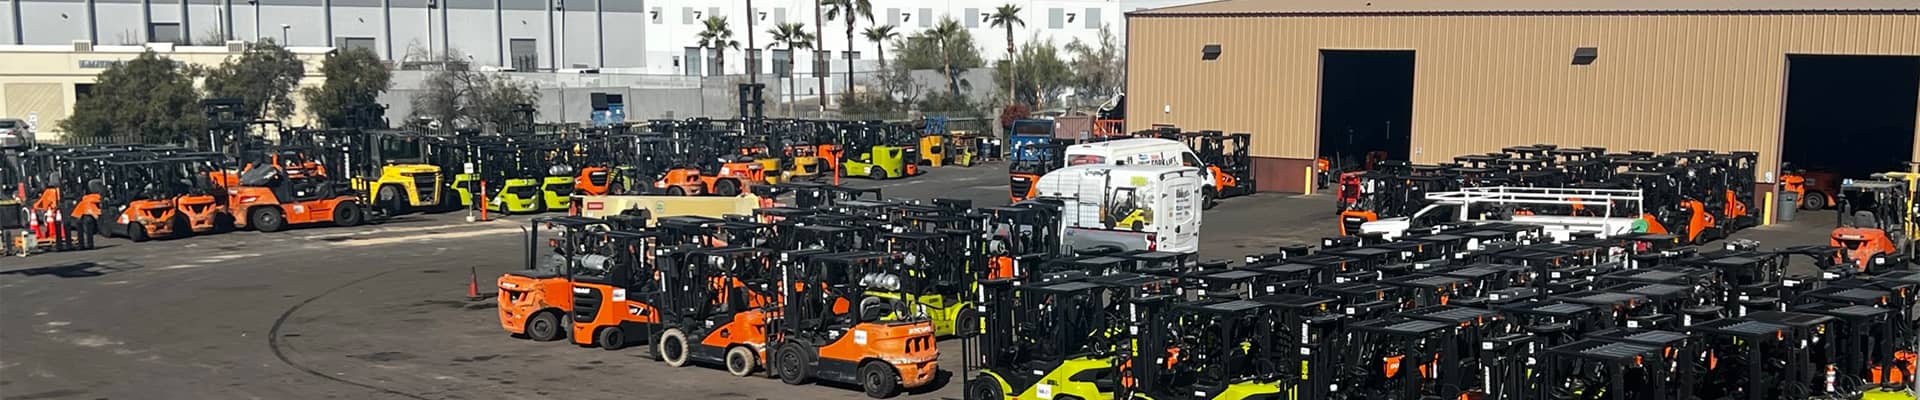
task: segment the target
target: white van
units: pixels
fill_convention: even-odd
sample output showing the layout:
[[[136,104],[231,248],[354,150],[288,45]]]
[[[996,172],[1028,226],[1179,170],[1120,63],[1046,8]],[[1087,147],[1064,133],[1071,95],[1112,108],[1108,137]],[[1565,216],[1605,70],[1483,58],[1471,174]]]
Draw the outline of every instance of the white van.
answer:
[[[1062,201],[1061,220],[1062,249],[1069,251],[1104,246],[1120,249],[1193,253],[1198,251],[1201,220],[1203,170],[1191,167],[1162,165],[1084,165],[1067,167],[1047,173],[1038,182],[1037,197]]]
[[[1155,138],[1133,138],[1072,145],[1064,151],[1066,166],[1093,165],[1135,165],[1180,166],[1200,168],[1203,178],[1202,184],[1207,193],[1217,193],[1214,189],[1215,179],[1212,168],[1208,168],[1186,144],[1174,140]]]

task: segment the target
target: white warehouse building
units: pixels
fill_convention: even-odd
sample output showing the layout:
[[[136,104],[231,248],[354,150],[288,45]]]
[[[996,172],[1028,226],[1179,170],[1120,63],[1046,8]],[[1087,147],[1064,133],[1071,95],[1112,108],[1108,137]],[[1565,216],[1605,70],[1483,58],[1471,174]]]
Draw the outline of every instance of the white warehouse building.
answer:
[[[712,58],[695,45],[704,18],[715,15],[727,17],[737,40],[745,46],[750,31],[757,48],[769,48],[771,27],[780,22],[800,22],[815,29],[814,0],[755,0],[750,14],[746,0],[12,0],[0,16],[2,43],[33,45],[69,45],[79,42],[108,45],[162,42],[214,44],[230,40],[274,39],[296,47],[366,47],[393,61],[421,60],[448,51],[475,64],[521,70],[598,69],[602,72],[686,75],[715,75],[710,62],[688,63],[688,58]],[[1004,3],[1020,6],[1026,26],[1015,30],[1015,39],[1023,44],[1031,38],[1050,39],[1059,47],[1075,39],[1094,41],[1101,26],[1113,28],[1115,37],[1123,37],[1123,11],[1181,2],[1176,0],[958,0],[931,1],[873,0],[873,22],[859,21],[860,28],[891,24],[904,36],[932,26],[939,17],[951,17],[970,30],[985,59],[1004,58],[1005,30],[991,27],[983,17]],[[857,35],[850,55],[843,20],[825,21],[820,49],[830,52],[833,73],[844,73],[846,56],[862,60],[856,70],[869,70],[875,45]],[[747,68],[743,51],[729,50],[722,74],[743,74]],[[772,74],[773,62],[787,58],[785,49],[766,53],[758,71]],[[794,60],[798,72],[809,73],[812,55],[804,52]]]

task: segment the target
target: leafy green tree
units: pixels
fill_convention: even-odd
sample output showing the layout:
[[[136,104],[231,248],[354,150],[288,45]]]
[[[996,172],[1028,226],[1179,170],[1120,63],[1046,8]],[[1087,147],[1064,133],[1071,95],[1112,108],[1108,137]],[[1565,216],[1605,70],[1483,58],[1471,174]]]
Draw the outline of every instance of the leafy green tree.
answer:
[[[772,36],[773,42],[768,45],[769,50],[784,45],[791,51],[786,61],[789,86],[788,92],[789,98],[787,106],[789,116],[793,115],[793,104],[796,100],[795,87],[795,81],[797,77],[793,76],[794,66],[794,59],[798,54],[798,50],[814,48],[814,36],[807,32],[803,23],[793,22],[778,24],[767,32]]]
[[[865,18],[869,23],[873,23],[872,8],[871,0],[821,0],[821,5],[827,7],[826,18],[830,20],[844,15],[846,37],[849,51],[853,50],[854,44],[855,26],[860,18]],[[853,61],[850,57],[847,61],[847,78],[846,82],[847,88],[846,92],[851,93],[853,89]]]
[[[1070,65],[1074,73],[1071,84],[1075,91],[1075,96],[1084,102],[1100,103],[1118,93],[1124,84],[1125,76],[1125,53],[1120,50],[1114,35],[1108,27],[1103,25],[1098,34],[1098,43],[1091,45],[1076,39],[1066,45],[1065,50],[1074,58]]]
[[[703,49],[711,48],[716,50],[714,70],[709,73],[714,76],[725,75],[725,53],[728,48],[736,49],[740,48],[740,43],[733,39],[733,33],[725,16],[711,16],[702,21],[704,28],[697,36],[697,46]],[[687,62],[697,62],[692,59]]]
[[[1033,39],[1014,57],[1001,61],[995,70],[995,82],[1007,89],[1012,96],[1010,101],[1034,105],[1035,108],[1043,108],[1046,100],[1057,97],[1064,92],[1073,78],[1073,74],[1066,62],[1059,58],[1058,52],[1050,39],[1045,41]]]
[[[347,48],[329,55],[322,63],[321,70],[326,80],[321,86],[303,88],[302,93],[309,114],[315,117],[323,127],[371,127],[375,121],[359,120],[374,116],[363,112],[378,108],[377,97],[390,88],[392,75],[374,52],[363,48]]]
[[[179,65],[148,50],[134,59],[113,65],[99,75],[90,94],[77,99],[72,116],[59,122],[57,126],[67,134],[82,138],[101,139],[111,138],[118,134],[151,143],[181,143],[198,136],[206,130],[205,116],[199,105],[200,93],[195,89],[191,76]]]
[[[533,84],[514,80],[502,74],[482,73],[459,67],[460,63],[448,61],[450,67],[429,75],[424,84],[424,90],[416,94],[411,100],[413,111],[412,120],[425,119],[438,122],[441,131],[463,128],[475,128],[490,132],[501,132],[514,123],[514,105],[537,103],[540,94]]]
[[[259,116],[271,118],[284,118],[292,113],[294,105],[291,95],[304,74],[304,65],[293,53],[269,40],[252,44],[237,58],[230,58],[217,67],[208,72],[205,81],[205,89],[209,96],[223,98],[240,98],[247,109]]]
[[[958,93],[960,89],[959,72],[969,69],[982,67],[984,63],[970,33],[956,21],[944,16],[933,28],[918,32],[904,39],[894,41],[894,51],[896,55],[895,67],[908,70],[929,69],[940,70],[947,78],[950,92]]]

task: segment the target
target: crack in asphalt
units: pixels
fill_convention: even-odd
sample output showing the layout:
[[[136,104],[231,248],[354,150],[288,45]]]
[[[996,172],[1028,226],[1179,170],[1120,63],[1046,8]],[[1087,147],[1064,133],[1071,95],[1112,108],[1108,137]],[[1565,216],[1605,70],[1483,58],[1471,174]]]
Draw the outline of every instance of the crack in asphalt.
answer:
[[[284,352],[280,341],[282,328],[291,315],[310,303],[342,289],[401,270],[391,269],[360,278],[329,289],[317,295],[308,298],[290,307],[278,316],[271,327],[268,338],[268,343],[273,354],[281,361],[287,365],[310,375],[328,380],[392,395],[419,400],[429,400],[423,396],[365,383],[357,382],[323,373],[315,369],[293,361]]]

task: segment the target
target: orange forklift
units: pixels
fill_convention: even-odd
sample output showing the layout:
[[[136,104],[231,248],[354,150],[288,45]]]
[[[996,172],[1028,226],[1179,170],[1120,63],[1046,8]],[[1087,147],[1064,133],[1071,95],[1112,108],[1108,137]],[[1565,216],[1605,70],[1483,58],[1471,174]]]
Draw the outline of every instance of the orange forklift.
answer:
[[[187,178],[176,168],[169,168],[167,160],[112,160],[104,163],[101,178],[89,182],[89,192],[100,194],[98,208],[75,208],[76,215],[93,216],[99,225],[99,232],[109,236],[122,236],[136,242],[143,242],[150,239],[180,237],[191,233],[191,227],[186,217],[179,211],[175,201],[184,191],[181,181]]]
[[[1850,180],[1843,183],[1836,205],[1838,225],[1830,234],[1830,244],[1841,249],[1836,261],[1857,266],[1858,271],[1875,274],[1887,271],[1901,269],[1912,259],[1913,251],[1911,208],[1907,181],[1885,180]]]
[[[591,238],[593,233],[614,231],[612,225],[606,220],[572,216],[538,217],[530,221],[531,229],[526,233],[525,270],[506,273],[497,280],[497,305],[502,328],[514,336],[539,341],[556,341],[566,334],[561,318],[571,315],[574,309],[573,282],[576,269],[596,256],[591,250],[595,244]]]
[[[191,232],[196,234],[228,232],[236,225],[229,208],[228,188],[225,184],[230,173],[222,169],[219,163],[225,158],[222,153],[179,153],[166,158],[169,167],[179,169],[174,175],[183,177],[182,182],[183,192],[174,200],[180,214],[186,221]]]
[[[924,386],[932,381],[938,370],[934,328],[931,320],[915,313],[903,302],[867,295],[870,285],[883,285],[889,279],[852,276],[855,271],[877,271],[899,261],[893,255],[880,252],[789,253],[782,256],[778,314],[769,325],[767,347],[773,351],[769,367],[785,383],[799,385],[816,379],[845,384],[858,384],[870,398],[888,398],[903,390]]]
[[[770,255],[767,250],[747,247],[726,247],[714,248],[689,246],[670,250],[656,256],[663,290],[647,302],[658,306],[659,335],[654,337],[650,351],[655,359],[674,367],[684,367],[694,362],[724,365],[728,372],[736,376],[747,376],[763,364],[770,313],[766,298]]]
[[[356,226],[365,221],[367,214],[358,203],[358,198],[349,186],[339,184],[316,172],[303,169],[297,166],[257,165],[239,175],[236,185],[228,190],[226,202],[228,211],[239,227],[248,227],[264,232],[274,232],[286,229],[289,225],[303,225],[329,223],[344,227]]]
[[[654,264],[661,231],[653,230],[635,231],[617,230],[587,238],[595,247],[575,265],[571,274],[572,286],[571,337],[574,344],[596,346],[606,350],[617,350],[631,345],[629,338],[652,338],[659,330],[660,314],[649,300],[657,300],[662,289],[659,271]]]

